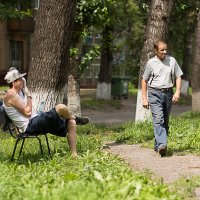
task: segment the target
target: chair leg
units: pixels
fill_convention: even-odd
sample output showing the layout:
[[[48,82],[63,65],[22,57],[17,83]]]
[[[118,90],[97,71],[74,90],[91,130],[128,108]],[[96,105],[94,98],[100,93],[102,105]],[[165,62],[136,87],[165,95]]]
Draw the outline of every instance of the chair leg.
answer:
[[[41,151],[41,155],[43,155],[43,151],[40,138],[37,136],[36,138],[38,139]]]
[[[50,148],[47,135],[45,134],[46,141],[48,150],[49,156],[51,153],[50,152]]]
[[[12,161],[13,159],[15,154],[16,148],[18,144],[18,142],[22,139],[18,138],[17,139],[15,143],[15,145],[11,159]]]
[[[23,146],[24,146],[25,138],[21,139],[23,140],[21,146],[19,154],[19,158],[22,152]]]

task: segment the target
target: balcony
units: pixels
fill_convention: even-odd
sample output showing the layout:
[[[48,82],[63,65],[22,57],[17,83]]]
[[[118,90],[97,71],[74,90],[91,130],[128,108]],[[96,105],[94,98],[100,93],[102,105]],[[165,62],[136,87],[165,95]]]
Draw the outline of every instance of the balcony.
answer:
[[[20,20],[16,20],[8,21],[7,24],[7,30],[13,32],[34,32],[35,26],[35,22],[33,18],[27,18]]]

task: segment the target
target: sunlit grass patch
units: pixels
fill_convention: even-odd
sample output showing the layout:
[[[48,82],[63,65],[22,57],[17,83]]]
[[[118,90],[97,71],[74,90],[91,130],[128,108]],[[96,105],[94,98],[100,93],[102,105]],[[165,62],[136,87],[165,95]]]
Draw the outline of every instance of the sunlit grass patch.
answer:
[[[102,100],[90,99],[85,99],[81,100],[81,108],[99,109],[105,108],[106,107],[110,107],[116,109],[121,109],[122,107],[121,102],[117,100],[106,100],[100,99]]]
[[[9,89],[9,87],[5,85],[4,86],[0,86],[0,91],[4,91]]]
[[[1,199],[71,199],[114,199],[145,199],[149,200],[158,199],[184,199],[174,194],[176,193],[169,192],[167,186],[159,182],[152,182],[149,174],[135,172],[131,171],[127,165],[121,160],[116,157],[106,153],[102,153],[99,151],[92,151],[94,152],[88,151],[76,160],[66,155],[55,154],[52,159],[44,160],[40,160],[37,162],[24,162],[24,164],[4,162],[0,164],[0,174],[1,178],[0,183]]]
[[[154,138],[153,131],[152,123],[150,122],[140,123],[131,122],[124,124],[121,128],[123,127],[123,130],[117,135],[116,136],[116,142],[122,143],[135,144],[142,143],[146,141],[152,140]]]

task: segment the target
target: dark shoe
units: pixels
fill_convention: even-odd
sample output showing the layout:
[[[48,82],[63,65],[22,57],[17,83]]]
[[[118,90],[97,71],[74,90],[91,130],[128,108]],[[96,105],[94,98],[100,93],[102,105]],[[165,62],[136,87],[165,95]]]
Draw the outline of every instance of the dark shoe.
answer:
[[[75,120],[77,125],[84,125],[89,123],[90,121],[91,120],[87,117],[78,117],[76,116]]]
[[[163,145],[158,148],[158,152],[161,156],[162,157],[166,156],[167,148],[167,147]]]

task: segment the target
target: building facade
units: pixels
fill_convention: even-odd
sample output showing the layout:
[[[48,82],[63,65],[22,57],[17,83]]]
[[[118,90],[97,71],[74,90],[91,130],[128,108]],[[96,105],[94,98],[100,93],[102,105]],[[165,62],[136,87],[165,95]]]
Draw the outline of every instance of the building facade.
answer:
[[[31,41],[33,36],[34,28],[35,23],[33,18],[29,18],[21,20],[5,22],[0,23],[0,84],[3,85],[5,84],[4,77],[6,73],[10,67],[16,67],[19,71],[23,72],[27,72],[29,67],[30,62],[31,46]]]

